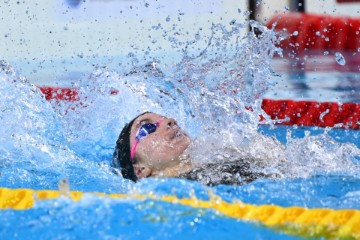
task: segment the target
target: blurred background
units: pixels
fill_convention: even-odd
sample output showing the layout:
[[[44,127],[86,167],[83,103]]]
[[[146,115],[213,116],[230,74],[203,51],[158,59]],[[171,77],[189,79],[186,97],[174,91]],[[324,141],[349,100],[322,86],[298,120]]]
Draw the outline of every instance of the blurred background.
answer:
[[[196,40],[198,36],[210,35],[212,23],[228,24],[233,21],[246,24],[246,20],[250,17],[264,24],[275,14],[286,13],[293,11],[303,11],[322,14],[356,16],[360,15],[360,4],[355,1],[328,0],[298,1],[294,0],[262,1],[207,0],[155,1],[133,0],[69,0],[7,1],[3,0],[0,9],[1,18],[0,25],[1,39],[0,50],[2,59],[8,62],[21,74],[34,83],[40,85],[54,85],[67,86],[92,70],[95,65],[105,66],[119,72],[131,69],[131,65],[151,61],[168,62],[176,57],[174,44],[180,45],[179,39],[184,38],[184,44],[191,39]],[[172,35],[178,36],[176,44],[168,37]],[[205,41],[198,40],[197,46],[206,45]]]
[[[263,23],[272,16],[277,13],[285,13],[291,11],[304,11],[309,13],[326,14],[334,15],[341,16],[339,15],[359,17],[360,15],[360,8],[359,1],[349,0],[345,0],[341,1],[337,0],[279,0],[275,1],[267,0],[262,1],[252,1],[259,4],[257,10],[258,14],[257,19]]]

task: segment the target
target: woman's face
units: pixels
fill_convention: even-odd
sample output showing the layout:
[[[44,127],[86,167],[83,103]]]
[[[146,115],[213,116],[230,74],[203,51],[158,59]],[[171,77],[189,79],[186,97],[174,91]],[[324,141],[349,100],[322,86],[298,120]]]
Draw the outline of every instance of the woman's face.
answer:
[[[134,122],[131,129],[130,138],[130,146],[133,146],[138,129],[145,123],[154,123],[160,121],[160,122],[155,132],[149,134],[141,139],[137,145],[135,153],[135,157],[136,161],[145,165],[146,166],[141,169],[147,171],[144,176],[139,176],[142,177],[168,175],[168,176],[173,174],[164,174],[167,169],[176,168],[181,164],[181,156],[183,155],[184,151],[190,144],[191,140],[187,134],[179,127],[174,119],[164,117],[154,113],[146,113],[146,114],[139,116]]]

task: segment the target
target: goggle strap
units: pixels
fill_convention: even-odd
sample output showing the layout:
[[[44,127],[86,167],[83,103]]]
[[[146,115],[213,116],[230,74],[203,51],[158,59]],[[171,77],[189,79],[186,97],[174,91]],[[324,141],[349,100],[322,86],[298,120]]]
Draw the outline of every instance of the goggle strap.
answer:
[[[139,141],[136,139],[135,140],[132,146],[131,153],[131,160],[135,159],[134,158],[136,147]]]
[[[160,118],[159,120],[155,122],[155,125],[158,127],[163,120],[163,118]]]

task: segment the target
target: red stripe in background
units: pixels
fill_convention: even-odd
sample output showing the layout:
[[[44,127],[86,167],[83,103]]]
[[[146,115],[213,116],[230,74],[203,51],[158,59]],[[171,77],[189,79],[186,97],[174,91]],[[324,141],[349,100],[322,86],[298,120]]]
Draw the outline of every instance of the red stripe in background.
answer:
[[[45,95],[45,99],[48,100],[55,100],[74,101],[78,101],[79,99],[77,90],[74,88],[69,88],[51,87],[46,86],[42,87],[39,87],[40,91]]]
[[[345,103],[341,104],[333,102],[296,101],[292,100],[280,100],[264,99],[262,103],[262,109],[274,120],[279,119],[284,119],[288,118],[288,121],[281,122],[280,124],[285,125],[311,126],[328,127],[337,127],[353,129],[360,129],[360,103]]]
[[[358,48],[360,48],[360,18],[315,14],[303,13],[292,13],[290,14],[277,14],[271,17],[266,26],[271,29],[275,23],[274,31],[286,31],[290,36],[281,42],[279,46],[286,52],[304,53],[304,51],[315,50],[341,51],[357,52]],[[297,30],[297,34],[293,33]]]
[[[360,2],[360,0],[337,0],[338,3],[342,3],[351,2]]]
[[[341,104],[333,102],[298,101],[290,100],[283,100],[263,99],[262,108],[266,114],[267,114],[274,120],[283,120],[288,119],[288,121],[281,121],[277,124],[284,125],[312,126],[327,127],[336,127],[354,129],[360,129],[360,103],[345,103]],[[71,101],[79,101],[78,91],[74,88],[44,87],[40,87],[41,92],[45,95],[46,100]],[[117,94],[117,92],[113,92],[112,94]]]

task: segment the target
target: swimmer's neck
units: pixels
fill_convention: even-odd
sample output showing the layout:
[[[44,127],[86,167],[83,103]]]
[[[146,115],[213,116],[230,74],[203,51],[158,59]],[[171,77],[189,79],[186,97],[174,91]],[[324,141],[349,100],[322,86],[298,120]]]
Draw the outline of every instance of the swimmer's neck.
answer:
[[[178,165],[164,169],[156,171],[156,170],[152,172],[151,177],[160,177],[158,178],[167,177],[176,177],[180,175],[181,174],[188,172],[193,169],[193,166],[190,160],[187,160],[183,161]]]

